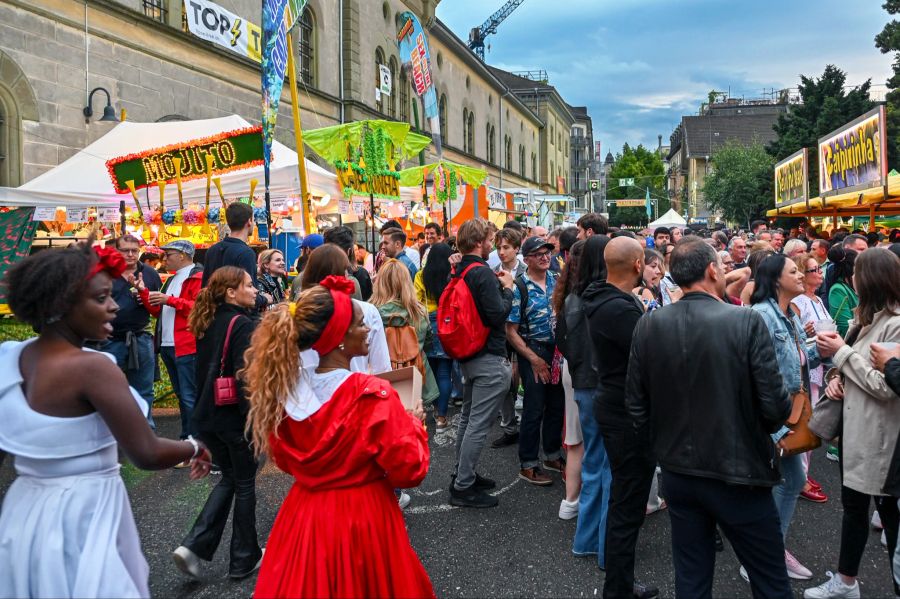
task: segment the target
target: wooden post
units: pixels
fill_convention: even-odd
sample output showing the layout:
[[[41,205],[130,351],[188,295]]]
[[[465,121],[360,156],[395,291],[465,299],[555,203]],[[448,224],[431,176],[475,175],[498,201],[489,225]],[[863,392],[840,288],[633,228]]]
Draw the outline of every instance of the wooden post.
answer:
[[[296,70],[294,58],[294,49],[291,33],[287,33],[286,41],[288,48],[288,65],[289,81],[292,105],[292,111],[298,163],[298,170],[301,188],[301,198],[304,227],[306,235],[314,232],[315,227],[311,220],[310,205],[311,198],[309,194],[305,158],[305,153],[303,144],[298,92]],[[270,230],[270,239],[272,232]]]

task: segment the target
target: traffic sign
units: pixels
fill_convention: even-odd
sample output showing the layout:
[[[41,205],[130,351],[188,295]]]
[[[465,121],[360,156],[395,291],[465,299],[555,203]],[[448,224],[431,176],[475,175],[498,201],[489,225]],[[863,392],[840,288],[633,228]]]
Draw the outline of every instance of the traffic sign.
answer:
[[[634,186],[635,182],[635,178],[620,178],[619,181],[619,185],[622,186]]]
[[[589,190],[592,191],[599,191],[600,189],[600,181],[598,180],[590,180],[589,183]]]

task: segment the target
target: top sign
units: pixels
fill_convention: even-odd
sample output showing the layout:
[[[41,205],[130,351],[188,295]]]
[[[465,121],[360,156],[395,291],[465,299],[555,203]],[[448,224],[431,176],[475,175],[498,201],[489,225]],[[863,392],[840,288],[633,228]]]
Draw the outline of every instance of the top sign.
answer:
[[[885,106],[881,105],[842,127],[820,139],[818,145],[818,156],[819,190],[822,197],[843,193],[863,190],[885,185],[887,177],[886,123]]]
[[[775,204],[776,208],[808,201],[808,149],[804,148],[775,165]]]
[[[259,26],[247,21],[216,4],[208,0],[185,0],[184,4],[186,21],[190,32],[196,36],[219,45],[246,57],[258,63],[261,61],[261,31]]]

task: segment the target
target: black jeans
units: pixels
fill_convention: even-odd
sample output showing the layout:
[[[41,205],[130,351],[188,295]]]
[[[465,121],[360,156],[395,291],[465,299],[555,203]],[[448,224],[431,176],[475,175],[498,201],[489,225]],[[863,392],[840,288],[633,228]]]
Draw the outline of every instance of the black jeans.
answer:
[[[606,571],[603,592],[603,598],[632,597],[634,581],[635,548],[639,532],[644,520],[647,500],[655,467],[655,461],[652,456],[647,435],[636,431],[630,422],[604,418],[602,414],[597,414],[597,418],[609,460],[612,476],[605,545]]]
[[[844,575],[856,577],[869,534],[869,507],[872,496],[841,486],[841,499],[843,510],[838,572]],[[888,561],[891,566],[897,541],[900,518],[896,498],[877,495],[874,499],[885,533],[888,546]]]
[[[212,453],[213,461],[221,468],[222,478],[210,494],[203,508],[182,544],[206,561],[210,561],[218,547],[234,501],[233,525],[230,551],[229,574],[236,576],[252,571],[262,554],[257,538],[255,482],[257,463],[247,440],[242,432],[238,431],[212,433],[200,433],[200,437]]]
[[[753,596],[764,598],[793,597],[784,562],[784,549],[779,518],[770,487],[731,485],[718,480],[678,474],[663,469],[662,480],[665,486],[672,533],[672,550],[676,576],[676,597],[711,598],[716,557],[715,544],[715,531],[717,522],[730,542],[740,562],[747,569]]]
[[[522,469],[540,466],[539,449],[542,443],[546,459],[552,460],[561,458],[562,434],[564,419],[564,391],[561,383],[553,384],[535,382],[531,363],[520,355],[518,361],[520,375],[524,388],[523,408],[519,430],[519,457]],[[547,361],[548,365],[552,364],[553,346],[548,353],[529,343],[530,348]]]

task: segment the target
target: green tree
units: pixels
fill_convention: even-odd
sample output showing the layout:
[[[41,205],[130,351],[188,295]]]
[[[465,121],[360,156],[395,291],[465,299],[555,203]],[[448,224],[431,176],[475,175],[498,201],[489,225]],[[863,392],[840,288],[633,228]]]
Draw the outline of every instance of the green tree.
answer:
[[[900,138],[896,135],[900,128],[900,23],[895,19],[889,22],[875,38],[875,45],[884,54],[894,52],[893,75],[887,80],[887,85],[890,90],[886,97],[887,129],[889,135],[887,136],[888,164],[889,168],[898,168],[900,164]],[[894,15],[900,13],[900,0],[887,0],[882,6],[889,14]]]
[[[705,201],[711,210],[720,211],[728,221],[749,225],[752,220],[763,215],[764,210],[773,202],[767,190],[767,183],[772,177],[775,160],[759,142],[747,145],[731,140],[713,153],[711,160],[714,171],[706,178],[703,190]]]
[[[635,148],[626,143],[621,153],[617,154],[616,160],[608,176],[608,186],[607,199],[644,199],[649,186],[651,198],[665,198],[665,169],[661,158],[656,151],[647,149],[640,145]],[[623,225],[636,226],[648,224],[646,207],[627,207],[619,208],[610,204],[609,209],[610,223],[616,226]],[[635,178],[634,186],[626,187],[619,186],[618,179]],[[659,200],[659,214],[663,214],[669,207],[669,200]]]
[[[799,88],[801,104],[792,105],[787,113],[781,115],[773,128],[779,137],[767,147],[768,153],[778,162],[804,147],[812,148],[809,164],[809,191],[812,197],[818,195],[817,161],[814,157],[819,138],[859,116],[872,108],[874,103],[869,99],[870,80],[849,91],[845,91],[846,74],[833,65],[827,65],[822,76],[816,79],[802,76]],[[773,176],[770,172],[766,190],[772,191],[769,195],[773,198]]]

